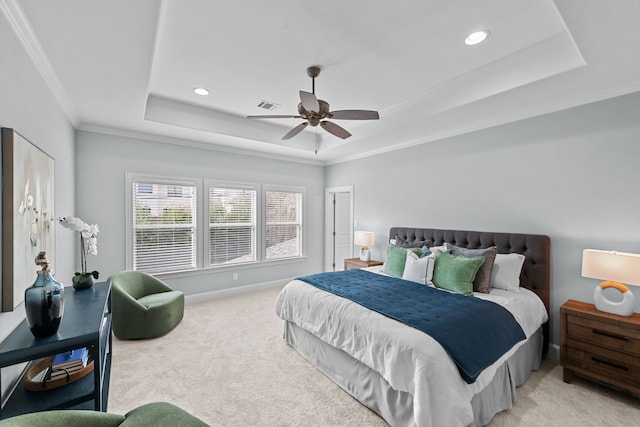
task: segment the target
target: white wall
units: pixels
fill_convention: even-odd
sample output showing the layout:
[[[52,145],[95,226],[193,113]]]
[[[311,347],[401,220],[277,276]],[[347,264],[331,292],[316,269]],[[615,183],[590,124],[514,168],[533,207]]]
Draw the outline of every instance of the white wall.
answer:
[[[99,270],[104,278],[125,268],[125,174],[129,172],[179,177],[190,177],[230,181],[303,186],[305,190],[303,212],[305,225],[304,229],[305,261],[256,267],[209,271],[205,274],[166,279],[167,283],[189,295],[254,284],[265,283],[321,271],[323,259],[323,223],[324,171],[323,167],[190,147],[173,145],[158,142],[83,131],[77,131],[77,169],[78,215],[87,222],[99,224],[98,257],[89,256],[89,268]],[[233,272],[238,273],[238,280],[232,280]]]
[[[73,213],[75,208],[74,157],[74,129],[61,110],[22,46],[9,26],[3,14],[0,13],[0,126],[14,129],[25,138],[55,159],[55,194],[56,215],[61,211]],[[56,226],[56,248],[54,269],[57,279],[67,285],[71,283],[75,258],[67,255],[75,253],[75,241],[71,233],[67,233]],[[24,307],[21,303],[13,312],[0,313],[0,342],[25,318]],[[3,389],[9,385],[11,378],[7,378],[7,373],[3,370]],[[37,269],[32,259],[23,261],[34,266],[34,281]],[[25,283],[25,288],[32,283]]]
[[[552,343],[558,343],[559,307],[569,298],[593,303],[592,292],[598,281],[581,277],[581,255],[584,248],[640,252],[640,119],[640,92],[630,95],[564,111],[380,155],[330,166],[327,170],[327,186],[354,184],[355,216],[359,229],[376,231],[376,243],[372,257],[380,259],[385,255],[388,230],[392,226],[405,226],[546,234],[550,236],[552,257],[551,310]],[[631,287],[639,302],[640,288]]]

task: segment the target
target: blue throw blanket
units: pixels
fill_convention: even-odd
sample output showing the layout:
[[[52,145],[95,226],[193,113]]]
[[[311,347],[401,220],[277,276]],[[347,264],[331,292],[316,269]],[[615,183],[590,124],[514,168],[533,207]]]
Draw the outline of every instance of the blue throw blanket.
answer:
[[[496,361],[517,343],[526,338],[525,333],[509,311],[495,303],[477,298],[438,290],[418,283],[381,275],[362,270],[349,270],[337,272],[321,273],[298,278],[318,288],[350,300],[393,319],[400,321],[429,335],[441,344],[455,362],[463,379],[468,383],[473,383],[481,372]]]

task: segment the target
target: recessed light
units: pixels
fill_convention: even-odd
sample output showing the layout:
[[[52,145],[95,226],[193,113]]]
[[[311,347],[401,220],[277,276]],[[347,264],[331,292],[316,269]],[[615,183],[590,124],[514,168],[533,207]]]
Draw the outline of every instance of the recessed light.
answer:
[[[480,30],[471,33],[466,37],[465,42],[466,45],[475,45],[485,41],[489,34],[489,31],[485,30]]]
[[[208,89],[200,87],[196,87],[192,90],[198,95],[203,96],[209,95],[209,93],[210,93]]]

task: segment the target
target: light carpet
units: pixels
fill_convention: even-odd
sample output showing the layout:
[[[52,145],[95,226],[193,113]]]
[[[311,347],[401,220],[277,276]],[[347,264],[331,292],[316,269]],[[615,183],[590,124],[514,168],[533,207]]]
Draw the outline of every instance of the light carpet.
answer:
[[[142,404],[155,401],[167,401],[179,406],[213,426],[386,426],[381,418],[355,400],[307,362],[282,340],[283,323],[275,314],[275,302],[279,288],[255,293],[187,305],[183,321],[170,333],[157,339],[138,341],[124,341],[114,338],[112,368],[108,410],[114,413],[124,413]],[[518,399],[512,409],[499,413],[492,422],[491,426],[631,426],[640,424],[640,400],[581,379],[576,379],[570,384],[562,383],[562,368],[546,362],[517,392]]]

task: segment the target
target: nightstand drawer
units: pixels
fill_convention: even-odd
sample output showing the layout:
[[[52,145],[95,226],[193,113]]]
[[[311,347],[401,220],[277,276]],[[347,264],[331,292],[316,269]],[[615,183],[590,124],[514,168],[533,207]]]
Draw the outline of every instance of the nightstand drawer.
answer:
[[[640,333],[631,329],[600,321],[576,316],[569,314],[567,317],[567,338],[570,338],[597,345],[601,347],[624,352],[636,356],[640,356]]]
[[[630,316],[622,316],[597,310],[593,304],[569,300],[560,308],[560,363],[563,367],[563,381],[569,383],[575,375],[598,381],[640,396],[640,313],[634,313]]]
[[[568,340],[566,351],[566,363],[574,369],[583,371],[595,377],[600,376],[615,383],[624,383],[640,391],[640,361],[637,357],[624,354],[591,345],[578,341]]]

